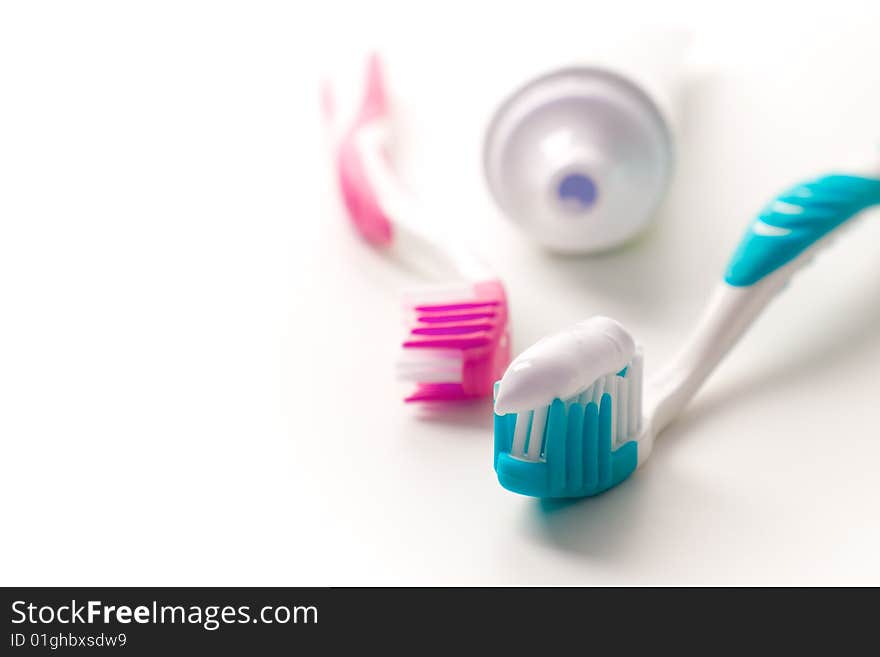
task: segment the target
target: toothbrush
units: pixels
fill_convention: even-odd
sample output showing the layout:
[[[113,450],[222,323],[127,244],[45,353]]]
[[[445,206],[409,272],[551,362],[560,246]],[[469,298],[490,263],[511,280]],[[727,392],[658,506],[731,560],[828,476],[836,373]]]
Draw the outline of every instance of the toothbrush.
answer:
[[[389,163],[387,147],[393,129],[380,59],[374,54],[368,60],[363,99],[350,126],[339,134],[335,151],[336,176],[343,201],[355,228],[369,244],[445,283],[413,289],[404,297],[404,313],[409,326],[396,367],[398,378],[415,384],[415,390],[405,398],[406,402],[457,401],[492,395],[494,383],[510,361],[507,299],[502,283],[485,265],[468,251],[445,239],[432,226],[404,191]],[[324,86],[324,115],[330,122],[334,113],[333,94]]]
[[[651,378],[643,388],[643,354],[629,333],[616,320],[597,316],[540,340],[516,358],[495,388],[494,465],[500,484],[513,492],[538,497],[583,497],[598,494],[620,483],[649,458],[656,436],[682,411],[714,369],[771,300],[816,253],[830,243],[836,230],[870,207],[880,205],[880,157],[875,165],[857,174],[833,174],[795,186],[776,197],[750,225],[729,264],[723,281],[716,289],[694,331],[670,365]]]

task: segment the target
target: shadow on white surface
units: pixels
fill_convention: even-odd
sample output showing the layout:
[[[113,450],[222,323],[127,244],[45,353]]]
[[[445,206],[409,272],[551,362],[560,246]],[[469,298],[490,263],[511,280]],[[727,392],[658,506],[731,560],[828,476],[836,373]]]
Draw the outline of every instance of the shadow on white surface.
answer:
[[[538,540],[558,549],[578,554],[596,561],[610,561],[629,558],[629,554],[635,550],[640,527],[645,521],[644,486],[636,479],[631,479],[599,496],[577,500],[538,500],[529,508],[528,524],[530,530]]]
[[[662,443],[673,443],[698,433],[705,420],[725,408],[738,404],[743,404],[766,393],[768,389],[779,390],[823,377],[828,378],[833,370],[864,359],[867,354],[880,352],[880,305],[871,301],[880,298],[880,267],[876,267],[878,276],[866,280],[844,303],[832,298],[818,299],[820,306],[826,306],[821,314],[823,321],[808,331],[804,329],[804,338],[790,341],[772,361],[747,370],[745,375],[727,379],[728,383],[700,399],[667,430]],[[848,385],[844,378],[841,385]]]
[[[665,526],[682,540],[699,541],[699,536],[744,527],[766,531],[799,531],[786,506],[788,500],[777,500],[778,508],[765,497],[758,509],[749,498],[755,491],[731,497],[728,481],[714,480],[709,476],[697,482],[674,461],[697,440],[702,450],[710,450],[711,433],[717,429],[716,419],[723,414],[745,414],[771,390],[795,389],[804,382],[823,378],[835,380],[839,371],[873,353],[880,353],[880,306],[869,301],[880,297],[880,276],[872,276],[868,283],[848,292],[850,297],[821,299],[823,320],[815,329],[786,345],[776,358],[724,380],[728,382],[702,397],[661,435],[652,461],[621,485],[597,497],[574,500],[534,500],[527,505],[525,535],[540,544],[589,561],[626,567],[631,571],[645,545],[655,545]],[[766,464],[757,459],[747,481],[737,484],[764,490],[779,470],[794,466],[773,453]],[[765,426],[766,436],[757,440],[773,440],[781,451],[807,449],[807,460],[811,462],[813,445],[794,430],[780,436]],[[817,495],[815,487],[789,493],[809,499]],[[718,458],[722,458],[731,445],[719,447]],[[673,570],[686,567],[678,556]],[[723,579],[724,573],[713,573],[711,577]],[[817,313],[815,309],[806,309],[802,314]],[[750,442],[739,449],[750,450]],[[718,518],[726,518],[723,529]],[[835,441],[844,437],[833,435]]]
[[[618,567],[634,574],[647,546],[654,550],[675,549],[673,545],[683,537],[713,527],[706,515],[731,518],[737,515],[736,504],[724,491],[714,488],[705,480],[690,479],[674,468],[649,464],[637,474],[615,488],[595,497],[578,500],[537,500],[528,505],[525,521],[525,534],[541,544],[612,572]],[[691,505],[683,506],[681,500],[695,500]],[[672,561],[680,560],[680,555],[672,555]]]
[[[460,402],[440,402],[420,405],[415,411],[415,420],[461,427],[467,427],[492,431],[493,401],[489,398]]]

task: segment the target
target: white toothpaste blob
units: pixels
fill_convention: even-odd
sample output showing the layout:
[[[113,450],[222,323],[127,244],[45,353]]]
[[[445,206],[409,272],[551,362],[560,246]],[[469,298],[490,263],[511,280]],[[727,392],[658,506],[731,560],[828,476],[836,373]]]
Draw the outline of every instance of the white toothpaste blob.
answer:
[[[636,350],[634,339],[621,324],[610,318],[598,316],[580,322],[566,329],[545,337],[527,349],[511,363],[501,380],[495,403],[495,412],[499,414],[518,413],[549,405],[556,398],[567,399],[583,391],[604,375],[619,372],[631,362]]]

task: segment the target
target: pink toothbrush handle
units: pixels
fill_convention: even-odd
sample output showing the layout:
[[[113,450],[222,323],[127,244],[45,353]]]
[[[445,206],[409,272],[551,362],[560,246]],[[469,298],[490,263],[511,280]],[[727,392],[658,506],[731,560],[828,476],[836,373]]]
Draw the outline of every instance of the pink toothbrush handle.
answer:
[[[370,181],[359,147],[359,136],[363,128],[377,121],[389,118],[389,110],[381,63],[378,55],[372,54],[368,60],[364,96],[361,106],[352,126],[347,130],[338,146],[336,157],[337,176],[341,194],[350,217],[359,233],[371,244],[382,247],[390,245],[393,237],[392,222],[383,210],[376,191]],[[328,102],[325,97],[325,111],[332,111],[327,107]]]

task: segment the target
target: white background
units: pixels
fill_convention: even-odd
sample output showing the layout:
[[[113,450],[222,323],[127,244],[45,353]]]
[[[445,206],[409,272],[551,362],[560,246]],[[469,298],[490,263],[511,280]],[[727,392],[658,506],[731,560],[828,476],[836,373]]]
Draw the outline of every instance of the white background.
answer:
[[[873,215],[839,241],[773,305],[681,419],[661,437],[649,464],[622,486],[598,498],[560,507],[509,494],[498,486],[491,468],[490,405],[477,403],[445,417],[426,418],[402,404],[391,370],[399,336],[398,293],[417,279],[372,253],[351,233],[331,183],[317,101],[317,83],[331,61],[357,63],[357,50],[376,43],[385,53],[401,126],[399,166],[424,205],[483,253],[509,285],[516,351],[567,323],[599,312],[620,319],[645,346],[649,368],[665,362],[690,326],[748,221],[769,197],[799,178],[824,173],[849,152],[880,137],[880,9],[873,3],[580,2],[478,3],[9,2],[0,13],[0,584],[183,585],[359,584],[880,583],[880,395],[880,217]],[[561,258],[542,253],[501,218],[486,195],[479,168],[480,130],[501,80],[521,78],[528,59],[564,51],[575,59],[601,24],[614,29],[663,20],[692,26],[709,65],[685,94],[678,176],[655,226],[632,246],[601,258]]]

